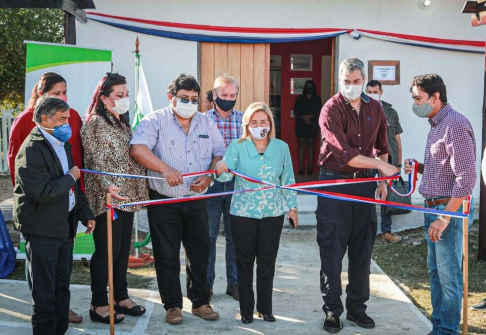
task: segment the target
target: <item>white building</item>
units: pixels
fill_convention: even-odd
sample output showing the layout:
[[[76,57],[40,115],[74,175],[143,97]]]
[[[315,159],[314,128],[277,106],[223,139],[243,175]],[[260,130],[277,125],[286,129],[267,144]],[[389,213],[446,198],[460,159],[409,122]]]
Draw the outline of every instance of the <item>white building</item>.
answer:
[[[210,89],[215,76],[225,73],[236,76],[242,88],[238,107],[243,110],[253,100],[267,100],[280,109],[281,138],[289,143],[295,163],[297,151],[292,110],[296,96],[290,93],[290,78],[314,78],[324,101],[337,91],[337,66],[344,58],[357,57],[365,61],[400,61],[400,84],[384,86],[383,100],[392,103],[400,115],[404,131],[402,138],[404,158],[413,157],[422,160],[429,125],[427,121],[419,119],[411,112],[412,99],[408,88],[414,75],[436,73],[442,76],[447,86],[449,101],[454,108],[467,116],[473,125],[477,143],[477,166],[479,171],[481,152],[483,81],[485,27],[472,28],[470,15],[460,14],[464,1],[454,0],[432,0],[428,9],[421,9],[418,0],[348,0],[306,0],[294,1],[252,0],[228,2],[211,0],[159,1],[97,0],[97,9],[88,13],[88,24],[76,24],[78,45],[113,49],[113,70],[126,76],[132,91],[134,80],[134,40],[139,37],[143,64],[155,109],[162,108],[167,104],[166,93],[168,83],[179,73],[188,72],[197,76],[202,85],[203,92]],[[267,38],[278,39],[283,37],[308,38],[310,35],[319,38],[310,42],[300,42],[240,44],[242,39],[255,38]],[[312,55],[312,71],[291,71],[290,66],[290,54]],[[222,36],[238,38],[231,44],[216,44],[199,40],[221,41]],[[280,72],[281,88],[269,87],[270,78],[275,79],[274,74]],[[332,37],[328,36],[355,29],[361,32],[362,38],[355,39],[347,33]],[[368,38],[366,30],[378,32]],[[312,28],[334,28],[329,30],[318,29],[314,31],[305,30]],[[276,28],[252,31],[248,28]],[[479,200],[479,186],[473,195]],[[148,32],[174,38],[145,34]],[[281,31],[288,28],[304,30]],[[389,42],[400,41],[406,44]]]

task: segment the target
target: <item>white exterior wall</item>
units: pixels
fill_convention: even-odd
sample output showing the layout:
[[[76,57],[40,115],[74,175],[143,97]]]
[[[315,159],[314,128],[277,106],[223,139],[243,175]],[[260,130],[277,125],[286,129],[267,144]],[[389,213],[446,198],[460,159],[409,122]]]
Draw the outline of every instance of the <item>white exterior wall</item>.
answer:
[[[162,21],[240,27],[342,28],[353,29],[364,29],[440,38],[470,40],[485,40],[485,27],[471,28],[470,15],[460,14],[464,2],[455,0],[432,0],[432,6],[427,10],[420,9],[417,1],[363,0],[304,0],[298,1],[254,0],[236,1],[229,3],[213,0],[187,0],[183,2],[172,0],[156,1],[98,0],[96,12],[129,17]],[[447,86],[448,98],[453,108],[466,115],[473,125],[476,136],[477,146],[478,186],[479,176],[481,138],[484,55],[445,51],[403,45],[366,38],[355,40],[345,34],[339,37],[337,54],[339,61],[348,57],[359,57],[367,64],[367,60],[400,60],[401,74],[401,85],[385,86],[384,100],[392,103],[400,115],[404,133],[402,137],[404,158],[413,157],[422,160],[429,125],[427,121],[417,118],[411,111],[412,102],[409,91],[409,83],[415,75],[435,72],[442,76]],[[115,71],[127,76],[130,89],[133,93],[134,67],[134,57],[132,53],[136,36],[140,37],[142,58],[155,109],[166,105],[166,88],[171,79],[181,72],[190,72],[197,76],[197,43],[138,34],[91,21],[84,25],[77,23],[77,44],[114,49],[113,58]],[[473,195],[479,200],[479,187],[477,186]]]

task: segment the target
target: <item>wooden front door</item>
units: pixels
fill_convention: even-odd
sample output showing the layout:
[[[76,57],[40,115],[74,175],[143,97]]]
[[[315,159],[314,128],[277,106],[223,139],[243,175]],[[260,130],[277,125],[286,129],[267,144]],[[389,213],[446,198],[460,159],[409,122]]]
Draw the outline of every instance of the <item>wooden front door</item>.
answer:
[[[239,84],[240,90],[238,98],[235,107],[236,109],[244,112],[250,103],[257,101],[269,102],[270,48],[270,44],[250,44],[216,43],[202,43],[201,42],[200,67],[201,96],[204,96],[205,92],[213,88],[215,78],[222,75],[228,75],[234,77]],[[205,109],[201,106],[201,112]]]

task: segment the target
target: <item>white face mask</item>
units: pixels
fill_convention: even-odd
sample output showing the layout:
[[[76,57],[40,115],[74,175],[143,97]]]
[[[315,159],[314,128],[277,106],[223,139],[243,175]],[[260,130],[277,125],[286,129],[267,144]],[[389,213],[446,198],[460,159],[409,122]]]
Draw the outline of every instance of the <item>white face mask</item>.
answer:
[[[266,126],[268,127],[254,127],[256,128],[249,127],[250,132],[252,137],[258,140],[264,139],[268,134],[270,130],[270,126]]]
[[[353,101],[359,98],[362,92],[363,85],[347,85],[341,84],[341,92],[349,101]]]
[[[129,106],[130,102],[128,97],[126,98],[124,98],[116,100],[109,98],[115,103],[115,107],[110,107],[114,112],[120,115],[124,114],[129,110]]]
[[[196,113],[198,108],[198,104],[194,104],[190,101],[186,103],[181,102],[181,99],[176,98],[177,102],[177,106],[175,107],[172,106],[173,108],[180,117],[185,118],[190,118]]]
[[[380,101],[380,95],[378,94],[367,94],[368,96],[378,101]]]

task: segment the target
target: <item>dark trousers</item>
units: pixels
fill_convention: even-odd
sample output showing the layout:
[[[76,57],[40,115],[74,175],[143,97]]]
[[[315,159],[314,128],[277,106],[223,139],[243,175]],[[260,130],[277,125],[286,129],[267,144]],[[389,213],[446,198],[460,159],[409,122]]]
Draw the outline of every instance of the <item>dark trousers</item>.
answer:
[[[220,229],[221,219],[223,217],[225,237],[226,241],[226,250],[225,254],[226,262],[226,270],[227,284],[228,286],[237,284],[237,278],[236,261],[233,238],[232,239],[230,216],[230,210],[232,195],[226,195],[213,198],[207,199],[207,203],[209,222],[210,248],[210,252],[208,272],[208,284],[211,289],[214,283],[215,277],[216,249],[216,244]],[[221,182],[215,181],[213,186],[209,188],[207,194],[214,193],[225,192],[234,190],[235,179],[234,178],[230,181],[226,182]]]
[[[255,301],[253,289],[253,269],[256,257],[257,265],[256,275],[257,303],[257,311],[263,314],[272,314],[272,302],[273,282],[275,270],[275,264],[279,246],[279,242],[283,225],[283,216],[256,219],[231,215],[231,224],[236,254],[238,285],[240,309],[241,316],[252,316],[254,309]]]
[[[26,263],[31,284],[31,292],[33,300],[33,313],[32,318],[33,334],[63,334],[67,331],[69,324],[69,313],[70,293],[69,289],[72,257],[73,238],[52,238],[35,235],[25,235],[26,243]]]
[[[323,311],[339,316],[343,313],[343,305],[341,301],[342,289],[341,283],[342,261],[347,249],[349,262],[348,269],[348,284],[346,288],[346,308],[348,313],[358,314],[366,311],[366,303],[369,299],[370,290],[369,285],[370,266],[374,237],[377,227],[376,209],[375,205],[318,197],[318,207],[316,211],[317,225],[317,240],[320,250],[321,265],[320,278],[321,292],[324,300]],[[376,182],[358,184],[349,184],[329,187],[325,187],[325,191],[360,196],[370,198],[375,198]],[[330,176],[321,172],[319,179],[326,180],[341,179],[341,176]]]
[[[391,233],[392,219],[392,215],[390,214],[383,214],[383,212],[381,209],[381,230],[382,234],[389,233]],[[389,192],[391,192],[390,189]]]
[[[180,251],[181,241],[185,249],[186,259],[186,278],[187,296],[191,301],[194,309],[210,302],[210,291],[207,281],[207,274],[210,246],[209,239],[208,214],[205,200],[193,201],[150,206],[147,207],[149,225],[151,234],[156,272],[159,290],[165,310],[175,307],[183,308],[183,300],[180,281]],[[168,198],[150,189],[150,199],[166,199]]]
[[[131,245],[131,241],[134,213],[123,211],[116,209],[117,219],[112,222],[112,238],[113,260],[113,286],[114,300],[118,302],[129,298],[126,279],[127,275],[128,262]],[[108,258],[107,235],[107,214],[105,213],[96,217],[96,226],[93,235],[95,250],[90,262],[91,284],[92,298],[91,303],[95,306],[104,306],[108,305],[107,289],[108,279]]]

